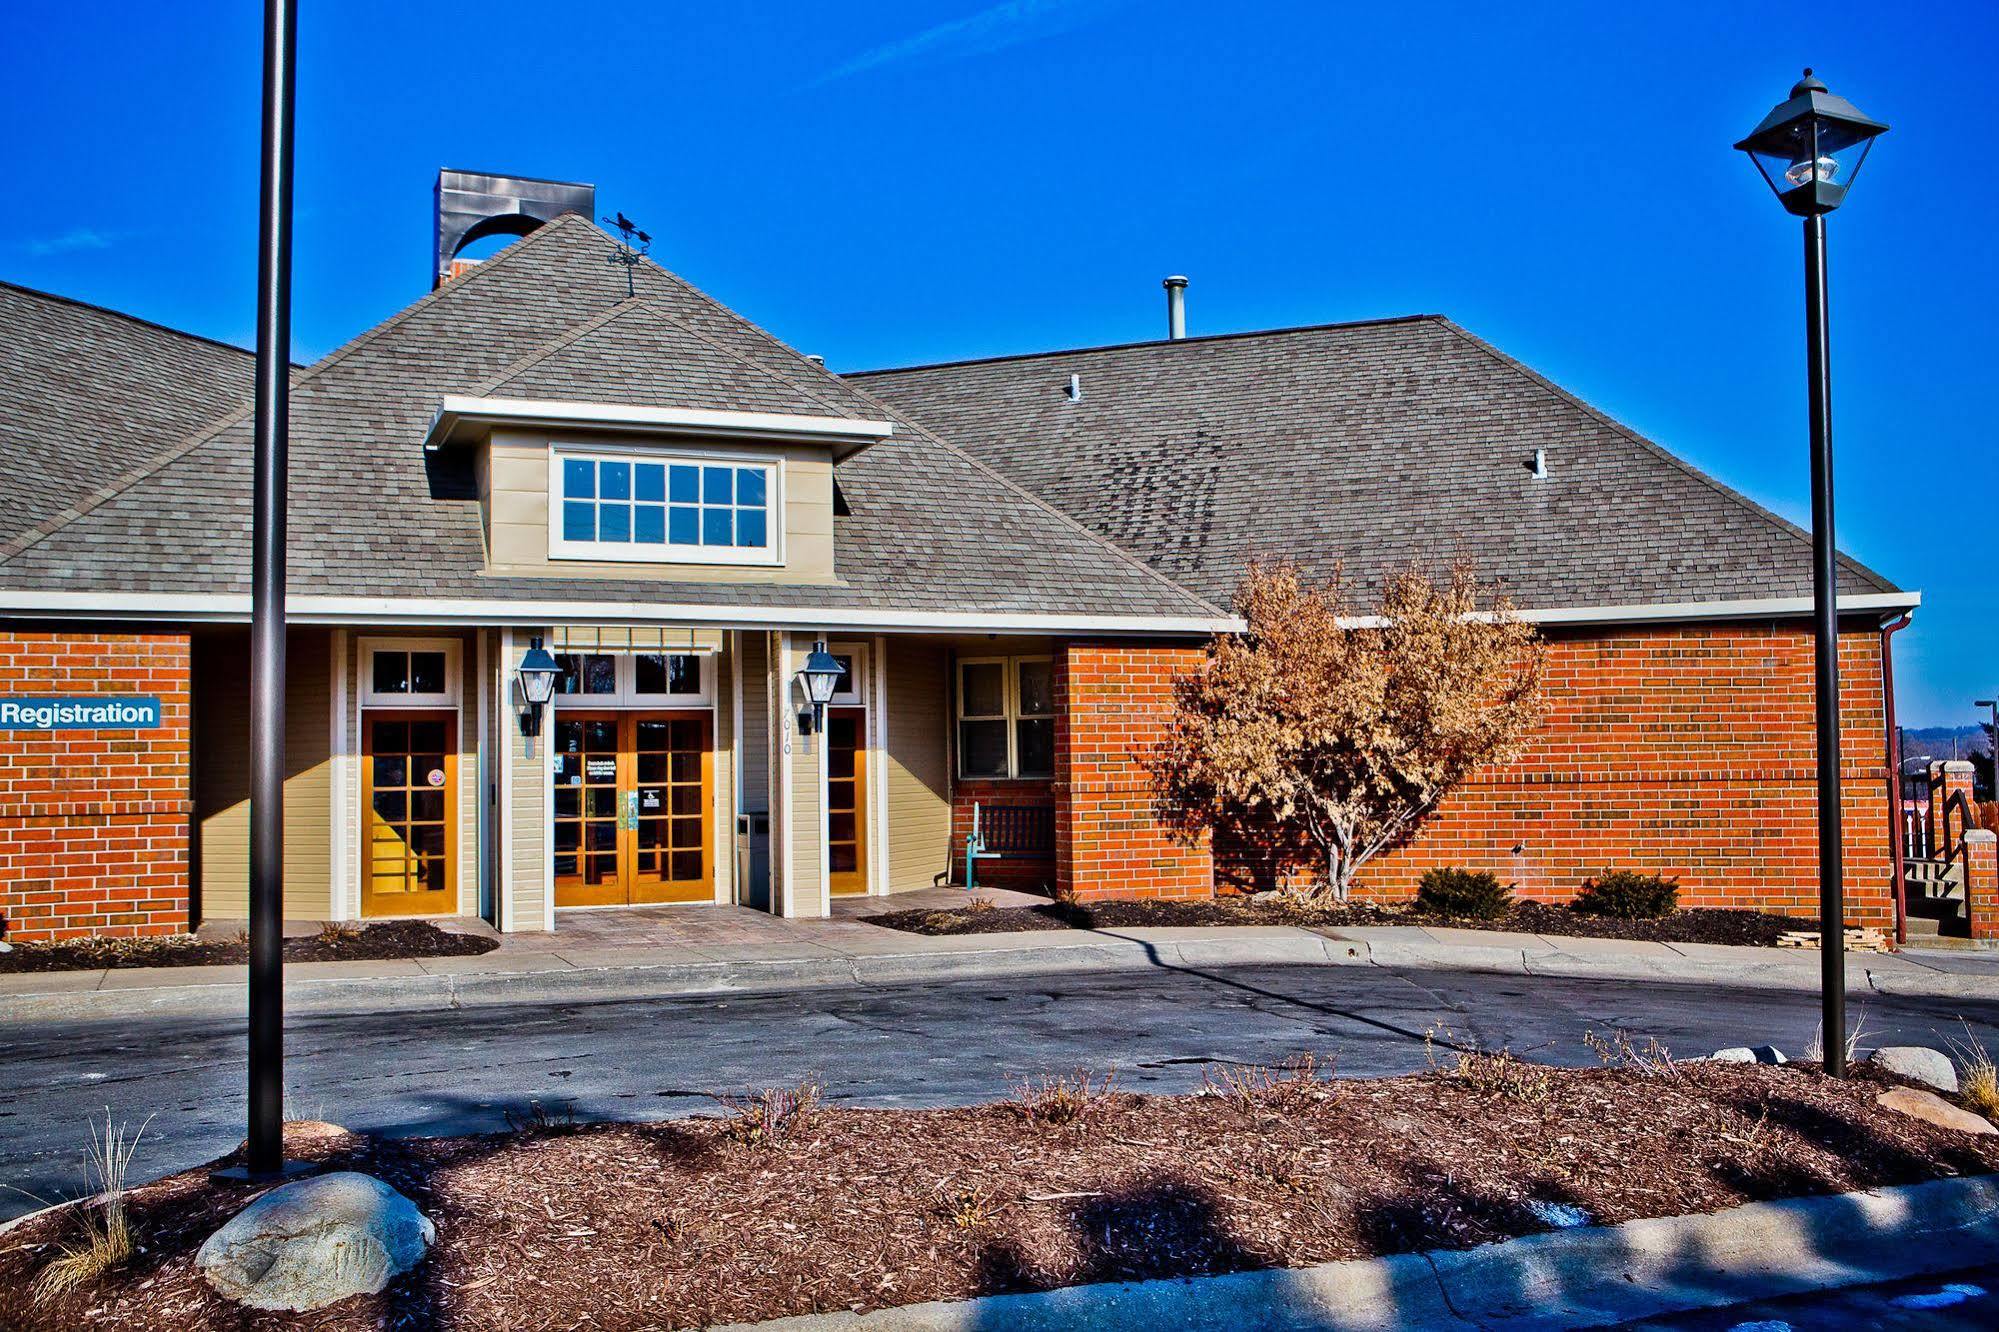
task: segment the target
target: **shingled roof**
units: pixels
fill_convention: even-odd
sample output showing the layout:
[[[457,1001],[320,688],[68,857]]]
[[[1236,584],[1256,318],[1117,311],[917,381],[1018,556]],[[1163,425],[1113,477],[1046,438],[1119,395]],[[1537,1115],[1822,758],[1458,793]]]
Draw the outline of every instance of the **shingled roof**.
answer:
[[[148,458],[164,439],[177,438],[201,426],[250,391],[253,357],[243,349],[190,335],[92,305],[0,282],[0,447],[11,458],[33,464],[11,468],[7,486],[0,488],[0,538],[11,537],[54,519],[103,480]]]
[[[548,224],[295,376],[292,396],[289,581],[293,597],[656,604],[762,608],[1180,618],[1215,623],[1221,612],[982,464],[785,346],[663,269],[645,264],[628,299],[623,272],[604,263],[610,242],[593,224],[573,215]],[[804,586],[625,579],[487,576],[477,498],[441,483],[420,444],[444,394],[530,397],[899,420],[897,435],[842,462],[835,473],[846,511],[836,518],[837,583]],[[219,384],[206,410],[161,414],[97,460],[87,493],[63,501],[68,512],[15,525],[0,546],[0,589],[156,595],[242,594],[248,589],[251,461],[246,381]],[[19,414],[31,454],[46,423],[32,398]],[[100,368],[87,348],[78,359],[95,379]]]
[[[1422,317],[1127,345],[855,374],[851,378],[1199,594],[1225,601],[1251,561],[1289,558],[1319,576],[1339,562],[1365,586],[1412,559],[1466,557],[1528,609],[1647,606],[1810,596],[1809,535],[1587,405],[1442,317]],[[1842,595],[1896,592],[1890,581],[1848,559],[1842,570]],[[1534,450],[1545,450],[1547,479],[1533,476]],[[1080,376],[1081,400],[1067,396],[1070,375]]]

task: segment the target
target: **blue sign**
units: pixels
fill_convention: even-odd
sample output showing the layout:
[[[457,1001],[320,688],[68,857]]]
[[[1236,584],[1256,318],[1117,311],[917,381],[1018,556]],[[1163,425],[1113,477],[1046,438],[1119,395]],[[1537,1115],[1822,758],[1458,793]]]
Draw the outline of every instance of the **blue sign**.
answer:
[[[161,703],[157,697],[101,696],[37,696],[0,698],[0,730],[25,731],[154,729],[161,724]]]

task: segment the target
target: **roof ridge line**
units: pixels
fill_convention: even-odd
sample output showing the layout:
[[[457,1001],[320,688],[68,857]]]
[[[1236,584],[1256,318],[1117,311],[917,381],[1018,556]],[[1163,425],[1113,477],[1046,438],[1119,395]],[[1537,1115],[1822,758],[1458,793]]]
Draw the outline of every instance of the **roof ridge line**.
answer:
[[[0,278],[0,286],[30,296],[113,317],[126,322],[239,354],[254,359],[254,350],[217,338],[169,325],[163,322],[132,314],[100,303],[49,291]]]
[[[7,564],[17,557],[253,415],[254,397],[82,497],[63,510],[0,544],[0,564]],[[325,372],[432,305],[449,291],[465,289],[451,285],[478,280],[540,237],[551,233],[571,215],[563,214],[457,278],[448,280],[307,367],[291,367],[290,390],[295,393],[311,385]]]
[[[1706,472],[1612,416],[1447,317],[1437,317],[1441,326],[1476,350],[1582,412],[1605,427],[1681,471],[1694,480],[1807,545],[1812,543],[1811,533]],[[1881,590],[1903,591],[1894,581],[1856,559],[1836,550],[1836,558],[1851,570],[1881,583]]]
[[[685,322],[669,311],[662,308],[657,313],[662,320],[722,354],[778,383],[794,389],[822,405],[839,417],[850,420],[856,419],[845,405],[830,399],[805,384],[798,382],[770,367],[763,365]],[[762,334],[793,357],[801,354],[766,334]],[[696,291],[705,301],[714,299]]]
[[[1161,348],[1184,345],[1355,329],[1431,321],[1449,322],[1447,316],[1433,313],[1412,314],[1187,336],[1180,338],[1151,339],[952,360],[911,365],[842,372],[840,378],[849,379],[1006,363],[1145,348]]]
[[[583,323],[556,336],[503,369],[498,375],[484,382],[477,388],[474,396],[488,396],[543,361],[572,345],[583,337],[602,328],[643,305],[648,298],[636,295],[620,301]]]
[[[845,376],[834,374],[736,310],[656,261],[646,258],[642,266],[681,288],[688,294],[722,312],[751,333],[795,361],[817,365],[822,374],[847,388]],[[778,382],[792,387],[843,415],[846,410],[812,386],[753,360],[686,323],[671,313],[662,316],[686,332]]]

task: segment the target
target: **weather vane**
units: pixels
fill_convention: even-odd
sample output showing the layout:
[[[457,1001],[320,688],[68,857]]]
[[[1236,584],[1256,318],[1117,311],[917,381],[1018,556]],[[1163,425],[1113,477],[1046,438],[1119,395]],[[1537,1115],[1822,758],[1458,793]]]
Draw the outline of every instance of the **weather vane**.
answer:
[[[628,298],[634,295],[633,271],[645,256],[650,245],[651,237],[620,211],[613,217],[601,219],[608,225],[615,227],[620,236],[618,251],[607,257],[607,263],[625,266]]]

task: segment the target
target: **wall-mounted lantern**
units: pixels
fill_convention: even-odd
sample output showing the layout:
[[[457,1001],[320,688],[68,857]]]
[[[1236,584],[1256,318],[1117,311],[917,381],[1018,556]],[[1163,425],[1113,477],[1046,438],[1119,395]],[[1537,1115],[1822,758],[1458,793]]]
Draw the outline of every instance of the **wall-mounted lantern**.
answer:
[[[524,706],[519,714],[522,735],[531,740],[539,734],[543,710],[551,701],[561,669],[553,656],[545,650],[542,636],[532,636],[528,650],[517,668],[517,680]]]
[[[800,735],[809,736],[822,729],[825,709],[837,690],[847,671],[840,660],[829,652],[825,640],[818,640],[796,676],[811,706],[800,710],[798,720]]]

